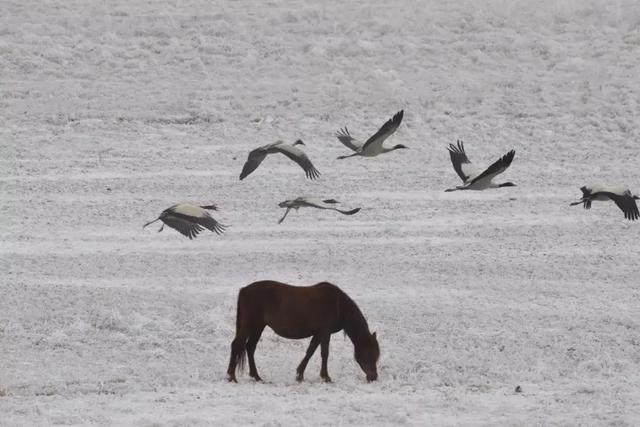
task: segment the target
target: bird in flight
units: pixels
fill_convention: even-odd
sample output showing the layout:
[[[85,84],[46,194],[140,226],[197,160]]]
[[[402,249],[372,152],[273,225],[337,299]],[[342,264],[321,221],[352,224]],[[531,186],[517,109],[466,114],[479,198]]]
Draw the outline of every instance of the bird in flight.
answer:
[[[327,199],[323,200],[318,198],[298,197],[298,198],[289,200],[279,203],[279,207],[286,208],[285,214],[278,222],[278,224],[282,223],[292,208],[297,210],[302,207],[311,207],[319,209],[332,210],[339,212],[345,215],[352,215],[360,211],[361,208],[356,208],[352,210],[342,210],[335,207],[334,205],[339,203],[334,199]]]
[[[640,197],[632,194],[630,190],[624,187],[598,186],[592,186],[590,187],[584,186],[580,188],[584,196],[579,201],[571,203],[571,206],[582,204],[585,209],[590,209],[592,201],[605,201],[612,200],[620,209],[624,213],[624,217],[629,220],[637,220],[640,216],[636,200],[640,200]]]
[[[173,228],[191,240],[206,228],[220,235],[224,232],[226,227],[211,217],[208,210],[217,210],[216,205],[199,206],[188,203],[181,203],[172,206],[164,210],[158,218],[145,224],[143,228],[159,220],[164,223],[158,231],[162,231],[165,225]]]
[[[279,153],[283,154],[298,164],[304,170],[307,177],[312,180],[317,178],[320,174],[311,162],[307,155],[303,151],[296,147],[296,145],[305,145],[303,141],[299,139],[292,144],[287,144],[282,141],[277,141],[255,149],[250,152],[241,172],[239,179],[242,180],[252,173],[262,162],[269,154]]]
[[[409,148],[401,144],[388,148],[383,146],[384,141],[396,131],[401,123],[403,118],[403,110],[401,110],[390,119],[373,135],[364,143],[356,141],[350,134],[346,126],[336,133],[336,137],[347,147],[354,151],[352,155],[339,156],[338,159],[343,159],[356,156],[369,157],[374,157],[378,155],[399,149],[405,149]]]
[[[496,188],[517,186],[513,183],[509,182],[498,184],[493,181],[496,176],[504,172],[511,164],[515,155],[515,151],[511,150],[506,154],[484,170],[479,170],[473,167],[465,152],[463,142],[459,139],[456,145],[450,144],[448,148],[453,167],[456,172],[463,181],[463,185],[445,190],[447,192],[459,190],[484,190],[488,188]]]

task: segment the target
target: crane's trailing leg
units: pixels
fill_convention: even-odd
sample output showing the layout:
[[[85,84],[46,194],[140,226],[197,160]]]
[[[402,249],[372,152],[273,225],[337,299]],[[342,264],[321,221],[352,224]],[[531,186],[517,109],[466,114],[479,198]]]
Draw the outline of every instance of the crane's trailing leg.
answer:
[[[161,219],[159,218],[156,219],[147,223],[143,225],[143,229],[147,227],[149,225]]]
[[[281,224],[284,220],[288,214],[291,209],[292,208],[287,208],[284,215],[283,216],[278,222],[278,224]]]

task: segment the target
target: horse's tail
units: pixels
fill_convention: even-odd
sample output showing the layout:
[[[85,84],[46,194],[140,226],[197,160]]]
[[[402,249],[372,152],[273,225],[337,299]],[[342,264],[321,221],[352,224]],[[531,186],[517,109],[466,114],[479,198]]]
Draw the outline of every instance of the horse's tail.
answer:
[[[235,362],[238,369],[240,373],[244,372],[246,362],[246,344],[247,338],[243,338],[241,345],[241,350],[236,352],[235,357]],[[241,311],[242,303],[242,299],[244,288],[242,288],[238,294],[237,308],[236,321],[236,339],[244,335],[241,332],[241,326],[243,312]]]
[[[238,353],[236,355],[236,365],[240,373],[243,373],[245,368],[246,352],[246,346],[243,346],[242,350]]]

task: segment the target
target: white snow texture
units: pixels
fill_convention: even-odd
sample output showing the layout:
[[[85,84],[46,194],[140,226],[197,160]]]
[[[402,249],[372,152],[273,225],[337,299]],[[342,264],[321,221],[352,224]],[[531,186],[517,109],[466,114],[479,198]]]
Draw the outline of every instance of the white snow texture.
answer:
[[[636,0],[343,1],[83,0],[3,0],[0,9],[0,426],[76,425],[169,426],[196,425],[435,425],[454,426],[640,425],[640,223],[628,221],[613,203],[596,202],[590,210],[568,204],[580,198],[579,186],[599,183],[628,186],[636,195],[640,192],[640,8]],[[368,383],[353,358],[353,345],[340,334],[333,335],[329,360],[330,385],[319,380],[319,350],[308,365],[305,383],[295,383],[295,371],[309,340],[287,340],[266,329],[255,356],[264,383],[256,383],[244,373],[234,385],[225,379],[233,332],[238,289],[263,278],[304,285],[330,280],[354,298],[380,341],[379,381]],[[484,167],[514,148],[514,163],[497,181],[513,181],[518,187],[448,193],[442,190],[461,184],[450,163],[446,147],[460,137],[473,164]],[[180,201],[220,206],[212,216],[229,227],[221,237],[206,230],[192,241],[159,223],[141,229],[164,209]],[[409,146],[375,158],[335,159],[350,152],[334,136],[346,124],[354,137],[363,141],[402,108],[405,120],[387,143]],[[299,138],[322,176],[313,182],[286,156],[272,155],[242,183],[237,179],[249,150],[281,138],[290,143]],[[339,200],[341,209],[363,208],[354,216],[312,209],[292,211],[281,226],[279,202],[304,195]]]

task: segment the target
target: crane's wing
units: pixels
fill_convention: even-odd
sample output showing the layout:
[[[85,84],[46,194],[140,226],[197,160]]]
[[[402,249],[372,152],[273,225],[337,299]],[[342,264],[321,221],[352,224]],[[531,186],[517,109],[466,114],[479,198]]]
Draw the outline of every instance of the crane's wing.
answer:
[[[241,172],[239,179],[242,180],[254,171],[262,162],[266,157],[267,153],[263,146],[259,148],[255,149],[250,152]]]
[[[368,146],[376,145],[381,147],[384,141],[391,135],[395,132],[401,123],[403,118],[403,109],[397,113],[390,119],[372,136],[363,144],[361,150],[366,150]]]
[[[611,193],[605,193],[623,212],[626,219],[633,220],[639,219],[640,215],[636,202],[630,192],[631,191],[627,191],[622,195]]]
[[[345,215],[351,215],[355,214],[361,210],[361,208],[356,208],[351,210],[345,211],[347,210],[341,210],[336,208],[332,208],[335,210]]]
[[[339,130],[336,134],[336,136],[342,144],[343,144],[347,147],[356,152],[360,150],[361,144],[356,141],[350,134],[346,126],[344,128]]]
[[[456,172],[464,183],[476,172],[466,154],[462,140],[457,140],[457,145],[450,144],[448,149],[453,167]]]
[[[511,150],[506,154],[498,160],[491,165],[481,173],[477,176],[473,178],[469,184],[472,184],[481,180],[491,180],[496,176],[504,172],[510,165],[515,155],[515,151]]]
[[[297,163],[304,170],[307,177],[312,180],[317,178],[320,174],[318,170],[314,166],[311,162],[307,155],[301,150],[291,145],[283,145],[274,146],[273,149],[285,155],[289,158]]]
[[[304,202],[309,206],[318,208],[323,209],[334,210],[341,213],[345,215],[352,215],[360,211],[361,208],[358,208],[350,210],[345,210],[339,209],[331,205],[339,203],[334,199],[329,199],[323,200],[312,198],[304,198]]]
[[[177,215],[168,215],[161,220],[168,226],[176,230],[182,234],[190,239],[192,239],[197,236],[200,232],[204,230],[199,224],[191,222]]]
[[[219,235],[225,232],[226,226],[220,223],[210,216],[209,213],[205,213],[203,217],[194,218],[193,220],[197,222],[200,225],[214,232]]]

